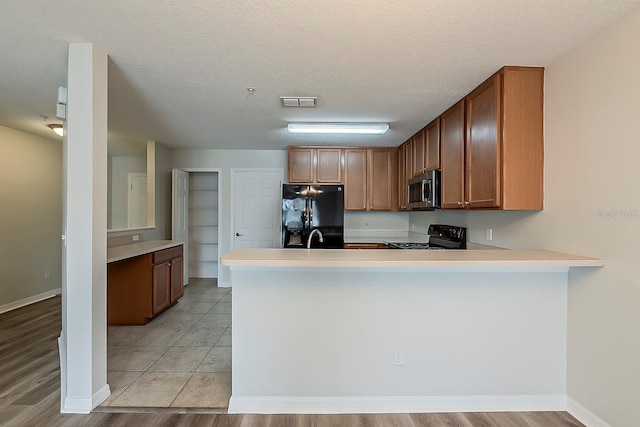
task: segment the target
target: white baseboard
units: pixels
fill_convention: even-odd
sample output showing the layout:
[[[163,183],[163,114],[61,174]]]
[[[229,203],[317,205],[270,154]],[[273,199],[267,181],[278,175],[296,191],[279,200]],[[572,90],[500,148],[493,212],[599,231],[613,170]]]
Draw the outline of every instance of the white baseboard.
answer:
[[[106,383],[102,388],[95,393],[93,394],[92,401],[92,409],[96,407],[105,401],[111,394],[110,390],[110,386]]]
[[[32,304],[55,296],[61,294],[61,288],[57,288],[37,295],[26,298],[10,303],[0,306],[0,314],[10,311]]]
[[[223,288],[231,288],[231,282],[220,282],[219,280],[218,285],[218,287]]]
[[[228,413],[233,414],[253,413],[258,414],[333,414],[356,413],[422,413],[445,412],[479,412],[532,411],[565,411],[567,406],[566,395],[537,395],[499,396],[392,396],[370,397],[230,397]]]
[[[67,397],[64,401],[59,413],[68,414],[89,414],[93,408],[92,405],[92,398],[79,398]]]
[[[606,422],[590,411],[586,408],[581,405],[574,400],[568,397],[567,400],[567,412],[583,424],[588,427],[611,427],[611,425]]]

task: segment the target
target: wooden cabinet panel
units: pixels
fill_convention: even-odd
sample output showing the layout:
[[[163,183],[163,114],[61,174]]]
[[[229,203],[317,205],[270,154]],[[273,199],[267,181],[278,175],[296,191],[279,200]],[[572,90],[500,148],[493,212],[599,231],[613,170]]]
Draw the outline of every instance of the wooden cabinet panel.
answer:
[[[345,243],[344,245],[344,249],[388,249],[388,248],[384,243],[372,242],[368,242],[364,243]]]
[[[425,169],[428,171],[440,169],[440,146],[441,142],[440,135],[440,118],[438,117],[425,128],[425,136],[426,154]]]
[[[183,246],[173,247],[107,264],[107,320],[109,325],[140,325],[145,324],[156,315],[177,301],[183,294]]]
[[[412,138],[413,157],[412,162],[412,176],[416,176],[426,171],[426,154],[425,133],[425,129],[421,129],[420,131],[415,134]]]
[[[470,208],[495,208],[500,206],[500,177],[499,173],[500,155],[500,141],[498,133],[501,124],[499,116],[500,110],[500,93],[501,73],[485,82],[467,96],[466,101],[466,200]]]
[[[171,304],[175,303],[179,298],[183,296],[184,291],[183,278],[183,257],[173,259],[171,262],[170,285],[170,298]]]
[[[406,153],[406,144],[401,144],[397,149],[397,181],[398,203],[398,210],[403,211],[407,209],[408,201],[406,167],[406,161],[405,157]]]
[[[152,303],[153,315],[157,314],[166,308],[171,304],[170,292],[171,272],[171,262],[164,262],[160,264],[154,265],[152,271]]]
[[[366,210],[367,206],[367,149],[344,149],[344,175],[345,197],[344,206],[345,210]]]
[[[342,183],[342,149],[338,147],[325,148],[309,147],[289,147],[288,152],[288,182],[293,183],[300,183],[313,184],[317,183],[334,184],[338,184]]]
[[[316,176],[316,183],[331,183],[338,184],[342,182],[342,164],[341,160],[342,150],[339,148],[318,148],[316,152],[317,161]]]
[[[443,209],[464,209],[465,173],[464,163],[465,155],[464,101],[463,99],[456,104],[440,116],[441,138],[441,168],[442,172],[441,195],[441,203]]]
[[[392,211],[395,205],[394,197],[396,197],[393,186],[396,174],[394,164],[394,150],[387,148],[372,148],[367,150],[368,164],[368,208],[372,211]]]
[[[313,183],[315,180],[315,168],[314,159],[315,149],[304,147],[290,147],[288,150],[288,177],[290,183]]]
[[[544,157],[543,114],[544,92],[544,68],[534,68],[508,67],[503,70],[502,87],[502,144],[501,148],[503,181],[501,208],[507,210],[542,210],[544,204],[543,183]]]
[[[150,269],[152,262],[152,255],[148,254],[107,264],[107,321],[109,325],[146,324],[153,315],[152,304],[152,275]]]

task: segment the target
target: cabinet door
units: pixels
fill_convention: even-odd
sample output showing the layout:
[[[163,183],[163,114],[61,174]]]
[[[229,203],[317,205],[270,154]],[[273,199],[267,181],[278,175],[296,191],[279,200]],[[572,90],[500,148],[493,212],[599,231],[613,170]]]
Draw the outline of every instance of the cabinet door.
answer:
[[[152,295],[152,301],[153,315],[155,315],[166,308],[171,304],[170,295],[171,267],[170,262],[165,262],[153,266]]]
[[[485,208],[500,207],[500,176],[499,172],[500,158],[499,142],[500,117],[500,88],[501,74],[498,74],[481,85],[466,98],[466,180],[467,200],[470,208],[480,207]]]
[[[368,204],[369,202],[368,210],[375,211],[391,211],[395,205],[394,200],[395,194],[393,190],[393,184],[395,181],[395,174],[393,150],[386,148],[373,148],[368,150]]]
[[[426,160],[425,156],[426,152],[425,137],[425,130],[423,129],[417,133],[413,136],[412,140],[413,150],[413,163],[412,176],[418,175],[422,173],[426,170]]]
[[[425,167],[427,171],[435,170],[440,168],[440,117],[431,122],[425,129],[425,134],[426,156]]]
[[[440,119],[441,133],[441,154],[442,186],[441,203],[443,209],[460,209],[464,208],[464,200],[465,170],[464,166],[465,152],[464,104],[464,100],[461,100],[443,114]]]
[[[366,210],[367,206],[367,149],[344,149],[344,180],[345,196],[344,206],[345,210]]]
[[[290,147],[288,151],[288,181],[291,183],[314,183],[315,179],[315,170],[314,157],[315,151],[313,148],[301,147]]]
[[[172,305],[175,302],[181,297],[182,297],[184,292],[183,279],[183,259],[182,257],[176,258],[171,261],[170,293],[170,301]]]
[[[405,160],[406,145],[403,144],[397,148],[397,162],[398,166],[397,171],[397,181],[398,203],[398,210],[402,211],[407,209],[408,200],[407,189],[407,180],[405,168],[406,165]]]
[[[342,182],[342,169],[341,158],[342,150],[339,148],[318,148],[316,154],[317,159],[316,180],[317,183],[331,183],[338,184]]]

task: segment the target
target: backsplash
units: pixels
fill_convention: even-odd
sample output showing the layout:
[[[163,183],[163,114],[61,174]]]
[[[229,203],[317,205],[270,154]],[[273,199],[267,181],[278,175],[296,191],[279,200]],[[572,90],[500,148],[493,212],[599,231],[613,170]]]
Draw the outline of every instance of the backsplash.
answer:
[[[115,236],[107,236],[107,248],[111,247],[120,246],[137,242],[143,241],[143,237],[142,233],[130,233],[132,234],[127,234]]]

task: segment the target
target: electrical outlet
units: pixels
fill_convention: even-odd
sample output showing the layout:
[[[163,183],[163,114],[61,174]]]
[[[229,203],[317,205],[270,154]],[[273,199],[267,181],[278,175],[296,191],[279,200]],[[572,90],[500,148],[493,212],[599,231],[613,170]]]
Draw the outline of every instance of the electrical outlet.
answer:
[[[138,234],[134,234],[132,237],[132,240],[135,241],[139,241],[140,237]]]
[[[485,231],[486,237],[485,235],[485,239],[488,241],[491,241],[493,236],[493,232],[492,228],[487,228]]]
[[[364,222],[364,227],[367,228],[369,228],[369,222],[367,221]]]
[[[51,271],[49,270],[45,270],[44,273],[44,277],[45,279],[49,279],[51,276]]]
[[[393,353],[393,365],[396,366],[403,366],[405,365],[405,361],[403,352],[398,348],[394,348]]]

